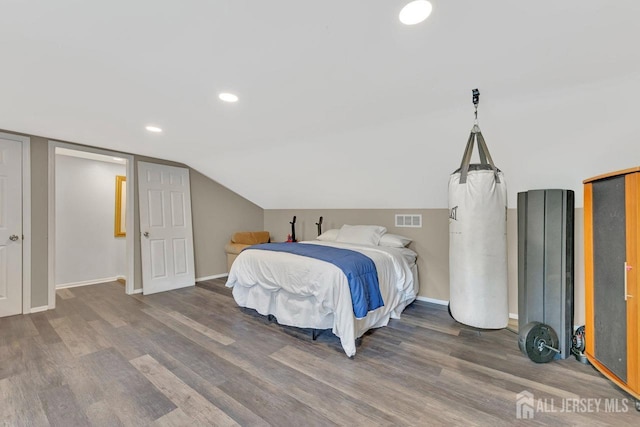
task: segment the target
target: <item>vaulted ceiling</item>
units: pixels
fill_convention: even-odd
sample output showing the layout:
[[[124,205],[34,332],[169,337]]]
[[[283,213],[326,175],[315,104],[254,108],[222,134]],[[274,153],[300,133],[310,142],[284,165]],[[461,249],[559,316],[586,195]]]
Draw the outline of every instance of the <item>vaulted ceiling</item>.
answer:
[[[506,172],[511,206],[516,192],[534,188],[570,188],[579,192],[582,178],[640,164],[640,149],[635,124],[640,116],[640,2],[631,0],[448,1],[432,0],[433,13],[424,23],[408,27],[399,22],[398,13],[408,0],[357,0],[343,1],[257,0],[177,1],[163,0],[57,1],[0,0],[0,128],[9,130],[183,162],[265,208],[418,208],[447,207],[447,176],[458,166],[473,120],[471,89],[480,88],[479,122],[497,165]],[[225,90],[239,95],[239,102],[229,105],[216,97]],[[149,123],[164,128],[162,134],[151,134],[144,129]]]

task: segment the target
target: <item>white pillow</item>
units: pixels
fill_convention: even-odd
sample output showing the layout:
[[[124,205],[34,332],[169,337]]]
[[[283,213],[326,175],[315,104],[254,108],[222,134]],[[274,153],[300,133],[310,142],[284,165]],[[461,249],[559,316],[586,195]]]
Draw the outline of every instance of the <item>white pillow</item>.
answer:
[[[316,238],[317,240],[326,241],[336,241],[337,238],[340,230],[338,229],[331,229],[326,231],[320,235]]]
[[[385,246],[389,247],[402,248],[408,246],[412,241],[412,239],[402,236],[393,234],[385,233],[381,238],[379,242],[379,246]]]
[[[381,226],[359,225],[353,225],[343,225],[338,234],[336,241],[339,242],[357,244],[370,245],[377,246],[383,234],[386,233],[386,228]]]

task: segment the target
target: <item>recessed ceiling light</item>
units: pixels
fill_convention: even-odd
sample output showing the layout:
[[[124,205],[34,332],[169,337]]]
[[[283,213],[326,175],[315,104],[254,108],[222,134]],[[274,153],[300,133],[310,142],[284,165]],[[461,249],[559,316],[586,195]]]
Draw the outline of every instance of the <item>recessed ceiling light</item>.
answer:
[[[432,10],[432,6],[430,2],[425,0],[417,0],[411,2],[404,6],[399,15],[399,18],[402,23],[406,25],[414,25],[419,23],[423,21],[431,14]]]
[[[158,127],[149,125],[150,126],[146,126],[146,130],[150,132],[158,133],[162,132],[162,129]]]
[[[224,92],[219,94],[219,99],[226,102],[237,102],[239,98],[238,97],[237,95],[230,93],[229,93]]]

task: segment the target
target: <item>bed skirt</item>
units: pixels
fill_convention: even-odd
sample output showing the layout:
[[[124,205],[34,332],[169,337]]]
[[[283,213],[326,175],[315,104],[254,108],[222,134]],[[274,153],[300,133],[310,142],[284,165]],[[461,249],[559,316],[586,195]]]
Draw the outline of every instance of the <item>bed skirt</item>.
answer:
[[[262,315],[274,315],[279,324],[301,328],[324,329],[331,329],[333,333],[341,339],[342,345],[349,357],[355,354],[355,342],[345,342],[346,337],[342,337],[335,324],[334,314],[320,303],[314,297],[302,297],[283,290],[272,291],[259,286],[233,286],[232,291],[236,303],[241,307],[254,309]],[[388,325],[389,319],[399,319],[402,312],[408,305],[414,301],[415,297],[397,301],[385,302],[385,306],[369,312],[366,317],[359,319],[354,318],[354,334],[349,334],[356,338],[362,336],[367,330]],[[417,267],[415,264],[411,269],[413,275],[416,294],[419,287]]]

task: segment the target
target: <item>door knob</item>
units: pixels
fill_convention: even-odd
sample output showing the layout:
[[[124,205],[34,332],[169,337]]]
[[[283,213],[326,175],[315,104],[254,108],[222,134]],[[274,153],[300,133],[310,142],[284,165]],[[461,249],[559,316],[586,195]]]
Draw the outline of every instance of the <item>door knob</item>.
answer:
[[[20,238],[16,235],[12,235],[8,238],[12,241],[16,241]]]
[[[144,237],[148,238],[149,236],[149,232],[145,232],[143,233]]]

